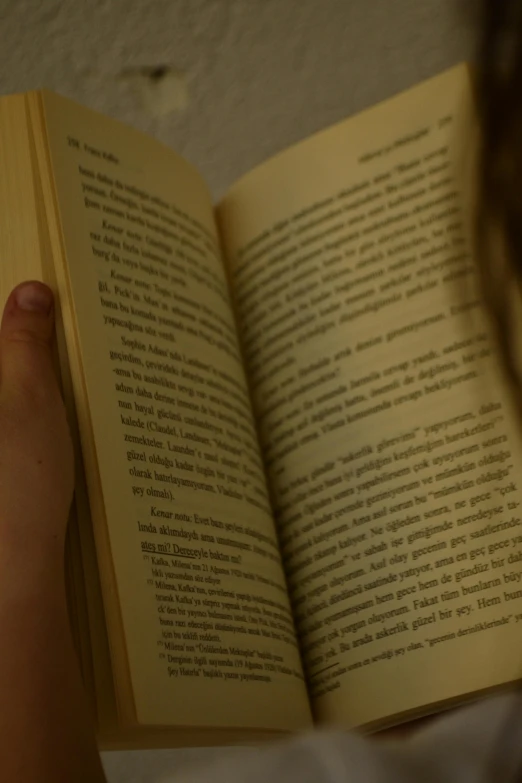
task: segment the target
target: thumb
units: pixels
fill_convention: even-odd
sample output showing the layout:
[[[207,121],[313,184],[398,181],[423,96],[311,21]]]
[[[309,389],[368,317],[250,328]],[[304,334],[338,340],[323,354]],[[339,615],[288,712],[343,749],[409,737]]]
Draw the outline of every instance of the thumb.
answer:
[[[51,351],[54,321],[53,314],[53,296],[51,290],[41,282],[31,281],[20,284],[12,291],[5,306],[0,331],[0,382],[2,390],[8,394],[33,390],[45,393],[49,388],[49,384],[55,384],[55,380]]]

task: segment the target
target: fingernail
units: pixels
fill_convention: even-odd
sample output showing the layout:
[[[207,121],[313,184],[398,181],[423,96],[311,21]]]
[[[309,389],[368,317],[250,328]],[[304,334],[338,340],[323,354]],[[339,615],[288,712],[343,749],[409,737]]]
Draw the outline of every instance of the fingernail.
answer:
[[[52,309],[53,301],[52,293],[48,287],[40,283],[28,283],[19,287],[16,292],[16,305],[23,310],[48,315]]]

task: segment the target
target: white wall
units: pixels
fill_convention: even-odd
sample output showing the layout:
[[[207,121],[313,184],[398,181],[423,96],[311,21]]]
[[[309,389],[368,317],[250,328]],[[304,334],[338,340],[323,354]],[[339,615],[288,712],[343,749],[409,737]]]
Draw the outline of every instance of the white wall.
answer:
[[[5,93],[47,86],[153,134],[195,163],[207,178],[217,196],[236,178],[261,160],[318,129],[382,99],[469,56],[473,39],[472,7],[478,0],[65,0],[0,0],[0,90]],[[130,70],[167,64],[180,73],[188,89],[187,109],[158,118],[143,110],[136,89],[141,79],[121,76]]]

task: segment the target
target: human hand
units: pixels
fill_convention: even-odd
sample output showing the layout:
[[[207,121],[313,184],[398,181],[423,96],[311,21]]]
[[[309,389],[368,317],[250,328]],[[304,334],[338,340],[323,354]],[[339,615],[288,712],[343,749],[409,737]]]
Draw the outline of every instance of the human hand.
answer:
[[[38,281],[20,284],[9,296],[4,311],[0,332],[0,572],[21,571],[26,574],[56,568],[63,572],[63,555],[68,513],[73,493],[73,450],[64,408],[53,365],[51,348],[54,322],[52,293],[48,287]]]
[[[69,430],[52,360],[53,304],[51,291],[41,283],[33,282],[16,287],[7,301],[0,330],[0,661],[0,780],[102,783],[105,779],[96,745],[95,732],[84,691],[70,630],[64,566],[64,546],[68,514],[73,492],[73,452]]]

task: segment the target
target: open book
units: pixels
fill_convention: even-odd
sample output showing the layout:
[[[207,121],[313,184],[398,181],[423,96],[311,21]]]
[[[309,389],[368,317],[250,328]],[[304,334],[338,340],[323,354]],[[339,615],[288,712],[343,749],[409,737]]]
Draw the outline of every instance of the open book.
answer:
[[[21,279],[41,277],[56,290],[58,355],[63,389],[77,443],[77,488],[67,552],[71,623],[103,746],[189,745],[247,740],[325,723],[374,729],[432,712],[520,678],[522,649],[521,444],[512,408],[495,361],[472,259],[474,107],[469,69],[462,66],[309,139],[248,174],[215,208],[200,175],[171,151],[135,131],[45,91],[0,100],[0,277],[3,296]]]

